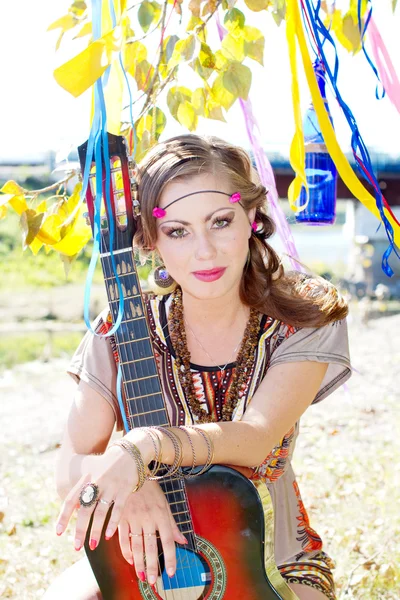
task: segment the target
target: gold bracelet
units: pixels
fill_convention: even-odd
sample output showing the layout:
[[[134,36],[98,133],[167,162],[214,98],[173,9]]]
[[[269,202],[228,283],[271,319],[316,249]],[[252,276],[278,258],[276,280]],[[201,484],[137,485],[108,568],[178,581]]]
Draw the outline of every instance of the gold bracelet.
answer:
[[[183,474],[183,477],[189,479],[196,477],[197,477],[197,472],[195,475],[194,470],[196,466],[196,457],[194,445],[190,435],[183,426],[171,426],[170,429],[178,429],[182,431],[187,437],[192,451],[192,457],[193,459],[191,469],[187,474]]]
[[[139,491],[144,484],[146,479],[146,475],[144,462],[140,451],[138,447],[128,440],[123,438],[112,443],[110,447],[115,446],[120,446],[127,452],[131,455],[135,462],[137,468],[138,474],[138,483],[132,491],[132,493]]]
[[[156,432],[152,431],[150,427],[143,427],[144,432],[149,436],[152,442],[154,449],[155,456],[154,460],[155,466],[150,470],[148,466],[149,471],[147,475],[146,474],[146,479],[153,481],[161,467],[162,459],[162,448],[161,441],[159,437]]]
[[[188,427],[198,432],[202,436],[206,443],[208,452],[207,460],[204,466],[196,475],[196,477],[206,472],[211,465],[214,457],[214,446],[210,436],[203,430],[193,425],[189,425]]]
[[[181,441],[179,437],[167,428],[159,426],[154,426],[150,428],[165,434],[172,442],[175,452],[174,460],[172,465],[166,465],[167,471],[164,475],[159,477],[155,478],[156,480],[171,476],[176,474],[179,470],[181,466],[183,459],[183,446]]]

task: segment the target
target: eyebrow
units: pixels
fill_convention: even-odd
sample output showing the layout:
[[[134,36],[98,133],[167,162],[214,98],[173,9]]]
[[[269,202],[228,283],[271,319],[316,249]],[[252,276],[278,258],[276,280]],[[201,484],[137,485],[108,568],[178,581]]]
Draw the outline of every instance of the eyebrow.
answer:
[[[235,207],[231,206],[233,207],[221,207],[209,213],[205,216],[204,221],[205,222],[209,221],[215,213],[221,210],[229,210],[235,212]],[[186,226],[190,225],[190,223],[186,221],[179,219],[170,219],[172,220],[164,221],[160,223],[160,227],[164,225],[165,224],[172,222],[176,222],[181,223],[181,224]]]

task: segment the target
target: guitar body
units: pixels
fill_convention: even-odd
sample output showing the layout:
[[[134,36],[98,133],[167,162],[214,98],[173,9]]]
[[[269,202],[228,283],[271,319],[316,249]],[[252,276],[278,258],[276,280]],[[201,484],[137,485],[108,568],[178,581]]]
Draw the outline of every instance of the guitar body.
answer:
[[[157,583],[153,588],[138,580],[134,568],[127,563],[121,553],[117,533],[108,542],[103,538],[94,552],[89,549],[89,537],[85,543],[86,551],[104,600],[140,600],[144,599],[187,600],[274,600],[282,597],[274,588],[266,577],[264,561],[264,511],[258,492],[251,482],[232,468],[216,465],[200,477],[186,482],[186,490],[199,552],[177,545],[177,574],[171,579],[163,571],[162,552],[159,559],[161,570]]]

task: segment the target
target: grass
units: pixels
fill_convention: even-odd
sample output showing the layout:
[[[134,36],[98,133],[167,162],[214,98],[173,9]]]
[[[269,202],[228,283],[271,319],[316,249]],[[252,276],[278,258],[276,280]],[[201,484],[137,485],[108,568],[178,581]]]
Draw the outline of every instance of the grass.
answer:
[[[33,334],[23,334],[17,335],[13,334],[0,336],[0,365],[4,368],[12,368],[14,365],[39,360],[48,360],[51,358],[62,358],[71,356],[82,338],[83,333],[77,332],[70,332],[56,333],[44,331]]]

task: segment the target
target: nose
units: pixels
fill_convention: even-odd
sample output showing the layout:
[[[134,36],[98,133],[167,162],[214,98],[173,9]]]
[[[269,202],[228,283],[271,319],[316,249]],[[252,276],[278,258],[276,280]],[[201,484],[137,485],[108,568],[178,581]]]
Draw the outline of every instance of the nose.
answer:
[[[207,233],[199,234],[196,239],[195,256],[196,259],[204,261],[214,259],[216,255],[216,250],[211,238],[211,236]]]

